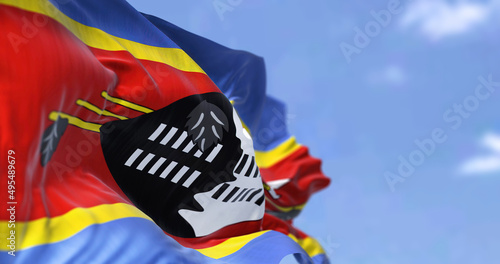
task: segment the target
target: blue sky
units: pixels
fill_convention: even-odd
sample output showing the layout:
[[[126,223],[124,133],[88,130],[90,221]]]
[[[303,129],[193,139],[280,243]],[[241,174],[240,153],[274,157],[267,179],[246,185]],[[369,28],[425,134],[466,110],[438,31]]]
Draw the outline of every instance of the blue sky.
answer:
[[[500,1],[452,1],[437,0],[391,1],[314,1],[238,0],[172,1],[135,0],[129,2],[140,11],[158,16],[190,31],[235,49],[244,49],[265,58],[268,75],[268,92],[287,103],[289,128],[300,142],[310,147],[312,154],[322,159],[324,171],[332,180],[331,186],[312,199],[295,224],[324,243],[333,263],[379,264],[424,263],[484,264],[497,263],[500,258],[500,214],[498,210],[500,198],[500,136],[499,113],[500,89],[479,100],[475,89],[481,84],[483,96],[488,92],[479,78],[500,82],[499,51]],[[434,142],[435,146],[410,175],[391,187],[385,176],[388,171],[398,176],[399,157],[416,160],[419,148],[414,141],[433,140],[433,133],[437,128],[445,142]],[[355,45],[356,27],[366,34],[369,27],[369,43],[360,48]],[[341,51],[342,42],[355,47],[358,52],[347,56]],[[373,13],[391,14],[385,26],[376,21]],[[226,12],[217,12],[214,3],[231,6]],[[454,104],[461,104],[466,113],[462,116],[454,110]]]

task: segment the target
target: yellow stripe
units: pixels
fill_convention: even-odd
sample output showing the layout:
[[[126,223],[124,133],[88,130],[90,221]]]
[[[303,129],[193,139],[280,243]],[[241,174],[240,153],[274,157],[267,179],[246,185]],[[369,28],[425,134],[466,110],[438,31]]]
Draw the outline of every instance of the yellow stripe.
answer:
[[[63,215],[51,218],[42,218],[26,222],[16,222],[15,225],[16,246],[16,250],[21,250],[40,245],[58,242],[73,236],[87,227],[94,224],[100,224],[123,218],[136,217],[152,220],[134,206],[122,203],[115,204],[106,204],[88,208],[76,208]],[[8,237],[5,235],[11,230],[8,230],[8,221],[0,221],[2,238]],[[6,243],[0,243],[0,250],[5,251],[9,250]]]
[[[291,238],[301,246],[311,258],[319,254],[325,254],[325,252],[319,242],[314,239],[310,237],[308,237],[304,239],[299,239],[294,236],[294,235],[291,234],[287,235]]]
[[[218,259],[225,257],[234,253],[239,250],[249,242],[254,239],[260,236],[269,231],[267,230],[242,236],[236,237],[231,238],[218,245],[209,248],[201,249],[196,249],[201,253],[211,258]],[[319,254],[325,254],[323,249],[319,243],[314,239],[310,237],[303,239],[297,239],[294,235],[290,234],[288,236],[302,247],[311,258]]]
[[[26,0],[21,1],[17,0],[0,0],[0,3],[23,9],[28,11],[42,14],[50,17],[57,21],[64,26],[84,43],[91,47],[112,51],[126,50],[132,54],[135,58],[159,62],[167,64],[175,68],[184,71],[205,73],[183,50],[176,48],[167,48],[150,46],[111,35],[97,28],[86,26],[70,18],[60,11],[48,1]]]
[[[250,130],[247,126],[243,121],[243,120],[240,119],[242,125],[245,130],[247,131],[250,136],[251,134]]]
[[[101,94],[103,98],[114,103],[127,107],[131,109],[145,113],[149,113],[153,112],[153,110],[143,106],[135,104],[131,102],[118,98],[110,96],[106,91],[103,91]]]
[[[290,138],[273,149],[268,151],[255,151],[255,158],[257,165],[261,168],[269,168],[288,156],[302,146],[297,143],[295,137],[290,137]],[[244,129],[251,135],[250,130],[246,125],[241,118],[239,118]],[[234,100],[230,100],[231,104],[235,105],[234,104]]]
[[[261,231],[259,232],[250,234],[242,236],[230,238],[222,243],[212,247],[203,249],[196,249],[201,253],[211,258],[218,259],[232,254],[239,250],[244,246],[250,241],[269,231]]]
[[[99,128],[101,127],[101,124],[99,124],[83,121],[82,119],[60,112],[56,112],[54,111],[49,114],[49,119],[53,121],[56,121],[59,117],[63,118],[68,119],[68,123],[77,127],[95,132],[100,132]]]
[[[92,111],[98,114],[99,115],[101,115],[113,117],[123,120],[128,119],[127,117],[118,115],[106,110],[103,110],[92,104],[86,101],[85,101],[78,99],[76,102],[76,104],[84,107],[91,111]]]
[[[290,138],[272,150],[263,152],[259,151],[255,151],[255,157],[257,165],[261,168],[268,168],[274,165],[298,149],[301,146],[296,142],[295,137],[290,137]]]

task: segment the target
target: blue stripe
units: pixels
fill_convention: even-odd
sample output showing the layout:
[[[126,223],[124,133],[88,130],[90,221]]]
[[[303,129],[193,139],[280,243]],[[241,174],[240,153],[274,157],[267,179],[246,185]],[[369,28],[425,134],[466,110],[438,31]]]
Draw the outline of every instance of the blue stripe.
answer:
[[[72,263],[184,263],[222,263],[205,256],[195,250],[182,247],[171,238],[164,234],[161,229],[152,222],[141,218],[126,218],[91,226],[71,237],[60,242],[35,247],[16,252],[16,256],[12,257],[5,252],[0,253],[0,263],[24,263],[28,264],[39,263],[49,264]]]
[[[319,254],[317,255],[312,258],[313,262],[313,263],[318,264],[329,264],[330,262],[328,257],[324,254]]]
[[[258,121],[255,126],[251,128],[252,137],[254,144],[254,149],[258,151],[268,151],[273,149],[291,137],[290,133],[288,131],[286,121],[286,106],[280,101],[279,101],[269,96],[265,100],[262,112],[264,113]]]
[[[54,5],[63,13],[72,19],[82,24],[92,27],[98,28],[112,35],[136,42],[157,47],[174,48],[179,48],[175,43],[153,25],[129,4],[126,1],[120,0],[48,0]]]
[[[321,259],[313,258],[314,259],[309,258],[307,254],[299,245],[286,235],[275,231],[270,231],[256,238],[249,242],[238,251],[226,257],[219,259],[228,263],[250,264],[261,263],[282,263],[282,259],[285,263],[289,257],[289,255],[294,254],[301,257],[300,258],[297,263],[305,263],[323,264],[323,262],[313,262],[316,260],[321,261]]]
[[[243,122],[250,128],[252,135],[255,149],[259,151],[271,150],[289,138],[290,136],[286,126],[286,116],[284,104],[277,100],[266,95],[266,78],[265,67],[263,59],[248,52],[230,49],[209,40],[186,31],[172,24],[154,16],[143,14],[147,19],[179,45],[209,76],[218,87],[230,100],[234,100],[234,106]]]

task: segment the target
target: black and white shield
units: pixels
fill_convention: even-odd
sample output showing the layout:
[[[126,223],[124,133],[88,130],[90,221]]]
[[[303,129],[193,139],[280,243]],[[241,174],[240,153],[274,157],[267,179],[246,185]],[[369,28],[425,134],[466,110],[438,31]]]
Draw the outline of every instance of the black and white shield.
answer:
[[[149,216],[165,231],[179,237],[196,237],[206,235],[230,224],[247,220],[254,220],[260,217],[263,201],[263,192],[259,189],[260,175],[254,159],[253,150],[249,152],[242,141],[240,128],[235,125],[241,126],[232,106],[224,95],[217,93],[188,96],[160,110],[131,119],[109,122],[101,127],[101,143],[105,159],[110,171],[118,185],[134,204]],[[238,203],[252,204],[252,208],[244,210],[260,210],[249,217],[224,220],[219,223],[206,224],[196,219],[203,215],[207,221],[215,218],[226,205],[228,211]]]

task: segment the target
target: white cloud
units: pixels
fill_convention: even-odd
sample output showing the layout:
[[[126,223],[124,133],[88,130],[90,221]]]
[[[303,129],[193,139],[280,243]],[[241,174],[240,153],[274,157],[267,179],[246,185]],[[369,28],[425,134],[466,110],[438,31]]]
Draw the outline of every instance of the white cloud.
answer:
[[[498,155],[492,155],[480,157],[475,158],[468,161],[461,167],[460,172],[463,174],[476,174],[489,173],[493,172],[500,171],[500,155],[496,154]]]
[[[491,149],[500,154],[500,135],[498,135],[491,133],[489,133],[485,135],[482,141],[482,145],[486,147]]]
[[[401,26],[405,28],[414,26],[417,27],[422,34],[435,41],[447,36],[464,33],[470,30],[489,19],[497,5],[498,0],[494,0],[487,3],[481,3],[466,1],[460,1],[453,3],[443,0],[420,0],[409,5],[401,21]]]
[[[500,172],[500,135],[491,133],[488,133],[482,138],[481,143],[482,146],[490,150],[490,154],[481,156],[475,157],[467,161],[460,167],[459,171],[463,174],[482,174],[496,172]]]

